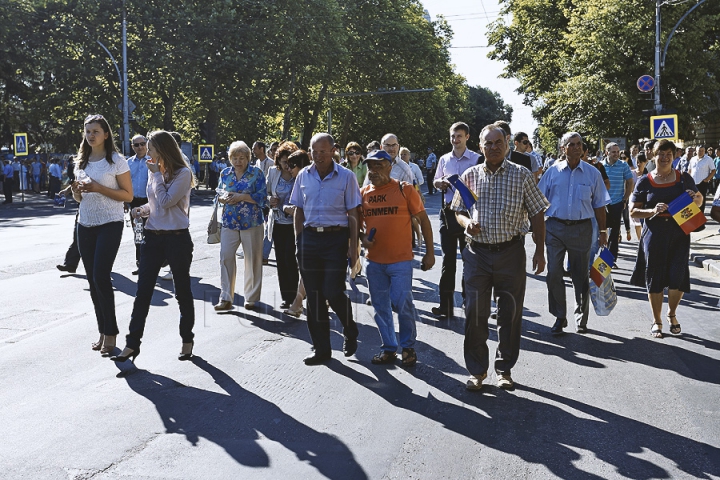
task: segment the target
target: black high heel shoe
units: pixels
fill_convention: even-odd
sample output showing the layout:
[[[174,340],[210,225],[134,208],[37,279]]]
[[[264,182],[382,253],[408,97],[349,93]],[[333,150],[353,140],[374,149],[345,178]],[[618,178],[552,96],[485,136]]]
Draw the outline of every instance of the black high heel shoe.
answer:
[[[183,343],[182,346],[181,352],[178,356],[178,360],[183,361],[191,360],[193,356],[192,352],[194,345],[194,341],[193,341],[189,343]]]
[[[131,349],[127,347],[122,351],[129,350],[132,352],[125,355],[119,355],[110,357],[111,360],[117,362],[124,362],[128,360],[128,358],[132,358],[132,362],[134,363],[135,359],[139,354],[140,353],[140,349],[139,348],[135,349]]]

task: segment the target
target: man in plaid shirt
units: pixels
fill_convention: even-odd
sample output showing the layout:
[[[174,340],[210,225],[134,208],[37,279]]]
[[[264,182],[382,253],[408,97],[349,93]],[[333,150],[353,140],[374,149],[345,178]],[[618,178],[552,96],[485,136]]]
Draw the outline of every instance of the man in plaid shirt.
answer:
[[[488,321],[493,290],[498,304],[497,320],[498,342],[494,365],[497,376],[497,386],[507,390],[515,387],[510,373],[519,356],[523,305],[526,285],[526,259],[524,239],[532,222],[534,242],[536,246],[532,261],[536,275],[545,269],[544,243],[545,233],[544,212],[550,205],[536,185],[533,174],[527,169],[505,159],[509,146],[504,130],[495,125],[487,125],[480,134],[480,145],[486,159],[484,163],[468,169],[459,178],[477,198],[477,202],[468,212],[460,193],[456,191],[451,207],[455,211],[458,221],[465,229],[468,244],[462,253],[466,294],[466,324],[464,346],[464,357],[470,376],[466,384],[468,390],[481,390],[489,366],[488,333]]]

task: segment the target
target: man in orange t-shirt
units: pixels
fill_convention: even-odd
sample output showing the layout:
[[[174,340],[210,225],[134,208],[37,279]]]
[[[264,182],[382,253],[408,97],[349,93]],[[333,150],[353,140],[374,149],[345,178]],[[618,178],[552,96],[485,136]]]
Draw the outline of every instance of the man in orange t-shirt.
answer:
[[[387,364],[395,362],[398,345],[393,319],[393,310],[398,312],[402,366],[413,366],[417,361],[415,350],[417,312],[414,306],[412,294],[412,261],[414,257],[411,244],[412,232],[412,217],[416,218],[420,224],[426,248],[421,264],[423,271],[431,268],[435,263],[431,225],[418,192],[408,183],[391,179],[392,159],[386,152],[380,150],[370,153],[364,161],[368,167],[367,177],[371,183],[361,189],[362,199],[361,207],[365,233],[361,235],[362,242],[367,251],[367,261],[366,274],[375,313],[375,318],[382,340],[382,351],[371,360],[375,364]],[[367,239],[372,228],[376,231],[371,240]]]

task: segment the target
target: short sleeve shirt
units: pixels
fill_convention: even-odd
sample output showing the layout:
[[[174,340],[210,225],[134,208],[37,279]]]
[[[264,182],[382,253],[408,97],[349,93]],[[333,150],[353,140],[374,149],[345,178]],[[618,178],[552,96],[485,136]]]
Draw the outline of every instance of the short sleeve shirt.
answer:
[[[318,174],[315,163],[302,169],[297,176],[290,199],[290,204],[302,209],[305,217],[304,227],[315,227],[348,226],[347,212],[356,208],[361,204],[361,195],[355,174],[349,170],[333,162],[333,170],[323,178]]]
[[[98,192],[88,192],[82,194],[82,200],[79,207],[78,223],[86,227],[91,227],[124,220],[124,206],[122,201],[114,200]],[[84,170],[87,175],[94,181],[108,188],[115,189],[120,188],[116,177],[130,171],[127,160],[117,153],[113,153],[113,163],[111,164],[105,159],[88,163]]]
[[[494,173],[484,163],[468,169],[459,178],[477,198],[477,202],[471,210],[471,218],[480,224],[480,233],[472,238],[479,243],[495,244],[508,241],[518,235],[525,235],[529,230],[529,218],[547,209],[549,203],[536,184],[533,174],[525,167],[511,162],[506,159]],[[460,193],[456,191],[450,208],[455,211],[463,211],[467,210]]]
[[[366,232],[372,228],[376,228],[375,241],[373,248],[369,249],[366,255],[369,260],[378,263],[387,264],[413,260],[413,254],[411,245],[412,237],[412,226],[411,217],[424,210],[420,195],[412,185],[405,183],[401,184],[392,178],[389,183],[378,188],[371,184],[362,188],[362,212]]]
[[[610,162],[604,161],[603,164],[607,173],[608,178],[610,182],[610,187],[608,191],[610,195],[610,204],[616,204],[623,201],[625,193],[625,181],[633,178],[629,165],[625,161],[617,160],[614,164],[610,164]]]
[[[556,163],[547,170],[539,182],[538,186],[550,203],[550,207],[547,211],[547,216],[565,220],[580,220],[589,219],[595,216],[594,209],[605,206],[610,202],[610,198],[599,171],[592,165],[581,160],[576,168],[571,169],[566,160]]]

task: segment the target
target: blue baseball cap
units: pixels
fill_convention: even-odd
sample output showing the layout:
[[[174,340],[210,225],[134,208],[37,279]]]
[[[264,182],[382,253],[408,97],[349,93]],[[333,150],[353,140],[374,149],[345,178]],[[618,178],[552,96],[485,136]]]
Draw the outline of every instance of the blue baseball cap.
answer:
[[[375,150],[370,152],[363,161],[363,163],[367,163],[370,160],[386,160],[392,162],[392,158],[386,151],[382,150]]]

